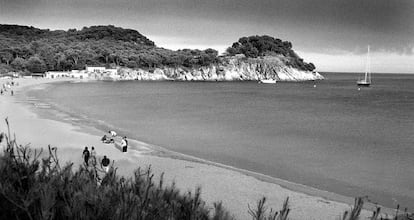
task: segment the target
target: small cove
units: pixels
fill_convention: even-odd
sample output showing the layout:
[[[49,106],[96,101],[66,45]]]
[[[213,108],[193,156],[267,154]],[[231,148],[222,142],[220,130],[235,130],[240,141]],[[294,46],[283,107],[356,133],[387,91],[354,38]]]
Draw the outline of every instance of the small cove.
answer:
[[[398,75],[384,74],[378,75],[372,88],[368,88],[358,91],[355,85],[355,74],[326,74],[328,80],[317,82],[314,89],[314,82],[294,83],[280,83],[276,85],[262,85],[252,82],[224,82],[220,83],[200,82],[111,82],[65,83],[49,86],[44,90],[30,91],[29,95],[50,104],[56,108],[70,112],[72,116],[104,130],[108,128],[114,129],[132,138],[164,147],[170,150],[225,164],[352,197],[368,195],[371,200],[390,207],[395,207],[397,203],[407,206],[414,203],[414,191],[412,184],[414,177],[414,165],[412,161],[414,154],[414,116],[412,112],[414,108],[414,79],[409,75]]]

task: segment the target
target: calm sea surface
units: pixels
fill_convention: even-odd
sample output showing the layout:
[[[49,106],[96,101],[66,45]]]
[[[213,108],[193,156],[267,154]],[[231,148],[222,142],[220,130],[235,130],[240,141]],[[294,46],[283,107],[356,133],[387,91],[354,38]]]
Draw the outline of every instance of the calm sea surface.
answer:
[[[278,83],[274,85],[259,84],[254,82],[144,82],[135,81],[117,82],[67,83],[53,85],[44,91],[32,91],[29,95],[54,104],[58,107],[103,130],[114,129],[131,138],[157,145],[182,153],[291,181],[349,196],[367,196],[374,201],[394,208],[397,203],[414,210],[414,75],[374,74],[372,87],[358,90],[356,86],[357,74],[328,73],[325,81],[298,83]]]

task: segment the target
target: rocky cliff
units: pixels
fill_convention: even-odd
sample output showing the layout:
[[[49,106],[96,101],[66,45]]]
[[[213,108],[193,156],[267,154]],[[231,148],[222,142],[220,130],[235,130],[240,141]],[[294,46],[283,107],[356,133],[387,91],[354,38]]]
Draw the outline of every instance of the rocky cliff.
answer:
[[[248,58],[237,56],[223,58],[219,64],[213,64],[207,67],[189,68],[180,67],[176,68],[167,67],[161,68],[156,68],[150,71],[142,69],[134,70],[126,68],[120,69],[120,79],[127,80],[166,80],[189,81],[255,81],[263,79],[275,79],[278,81],[297,81],[320,80],[325,78],[317,72],[313,71],[309,71],[299,70],[285,64],[287,60],[282,56],[270,56],[262,58]]]

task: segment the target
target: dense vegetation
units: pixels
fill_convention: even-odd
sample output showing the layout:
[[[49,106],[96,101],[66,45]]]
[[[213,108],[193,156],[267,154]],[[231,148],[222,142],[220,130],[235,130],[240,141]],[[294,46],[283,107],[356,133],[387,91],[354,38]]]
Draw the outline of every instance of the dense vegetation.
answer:
[[[48,70],[63,70],[84,69],[86,65],[95,65],[111,67],[119,66],[133,68],[180,67],[188,68],[206,66],[220,62],[220,58],[217,51],[213,49],[199,50],[186,49],[174,51],[158,47],[151,41],[137,31],[113,26],[97,26],[85,27],[80,30],[71,29],[67,31],[57,30],[53,31],[31,27],[14,25],[0,25],[0,72],[18,71],[39,72],[44,72]],[[282,55],[287,59],[286,64],[302,70],[312,70],[316,67],[311,63],[307,64],[293,51],[291,43],[267,36],[242,37],[227,50],[227,55],[243,54],[253,58],[268,55]]]
[[[292,50],[292,46],[291,42],[285,41],[268,36],[264,35],[265,36],[257,36],[243,37],[238,40],[238,42],[233,43],[231,47],[228,48],[226,52],[230,55],[243,54],[247,57],[255,58],[261,56],[271,56],[282,55],[287,58],[288,58],[287,65],[292,66],[299,69],[313,71],[315,68],[314,64],[305,62]]]
[[[191,50],[187,49],[174,51],[156,47],[154,43],[136,31],[112,26],[99,26],[85,27],[81,30],[71,29],[67,31],[55,31],[43,30],[31,27],[12,25],[0,25],[0,63],[9,68],[18,71],[27,70],[31,72],[43,72],[49,70],[61,70],[84,69],[86,65],[118,66],[149,68],[165,66],[181,66],[188,67],[208,65],[217,61],[218,52],[212,49],[200,50]]]
[[[158,183],[153,180],[154,176],[150,169],[142,171],[139,167],[131,178],[118,177],[113,166],[107,174],[95,164],[90,166],[83,165],[73,173],[72,164],[61,167],[57,155],[57,149],[49,146],[47,156],[40,161],[41,152],[31,150],[29,146],[18,145],[15,139],[11,139],[10,129],[7,134],[0,133],[0,144],[4,138],[6,147],[0,157],[0,219],[129,219],[152,219],[156,220],[167,219],[207,219],[222,220],[235,219],[225,209],[220,202],[214,204],[214,208],[210,210],[200,196],[200,188],[193,193],[182,193],[173,185],[164,187],[162,174]],[[257,202],[257,206],[252,209],[249,205],[247,212],[251,215],[253,220],[286,220],[291,210],[287,198],[280,211],[267,210],[265,197]],[[358,220],[363,206],[362,198],[357,198],[352,209],[343,213],[341,220]],[[399,216],[398,211],[394,220],[407,220],[414,216],[405,212]],[[371,220],[382,219],[379,207],[373,214]]]

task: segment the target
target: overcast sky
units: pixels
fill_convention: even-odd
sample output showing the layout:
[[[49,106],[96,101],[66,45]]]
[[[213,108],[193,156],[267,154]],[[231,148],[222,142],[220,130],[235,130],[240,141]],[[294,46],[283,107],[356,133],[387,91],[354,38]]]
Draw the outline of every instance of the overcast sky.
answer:
[[[367,45],[371,45],[372,55],[372,71],[380,72],[414,73],[414,0],[0,0],[0,23],[26,25],[42,28],[57,29],[81,28],[85,26],[114,24],[113,25],[137,30],[155,42],[159,46],[172,49],[187,48],[213,48],[222,51],[243,36],[258,35],[268,35],[292,42],[294,50],[308,62],[313,62],[319,71],[354,72],[364,71],[365,57]]]

